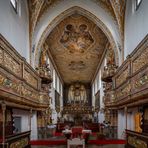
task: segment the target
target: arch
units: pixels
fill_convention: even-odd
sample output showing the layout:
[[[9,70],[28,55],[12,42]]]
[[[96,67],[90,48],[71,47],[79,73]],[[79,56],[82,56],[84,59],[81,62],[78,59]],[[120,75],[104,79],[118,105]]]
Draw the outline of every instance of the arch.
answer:
[[[102,10],[98,12],[102,12],[102,15],[106,16],[107,18],[111,23],[106,23],[106,24],[102,21],[99,18],[98,14],[94,15],[96,14],[90,13],[93,12],[95,13],[94,10],[90,11],[88,11],[90,5],[86,6],[87,5],[81,5],[85,3],[78,3],[78,1],[76,0],[77,4],[69,3],[69,6],[66,2],[66,6],[62,6],[58,9],[60,3],[53,9],[49,9],[46,13],[42,18],[38,24],[35,30],[33,37],[33,41],[32,45],[34,45],[35,51],[36,52],[32,53],[32,66],[34,67],[38,65],[39,57],[41,49],[41,47],[47,37],[54,27],[59,23],[65,18],[71,15],[76,11],[80,14],[83,15],[92,21],[104,32],[108,39],[111,45],[115,52],[116,58],[116,64],[119,65],[121,64],[122,55],[121,54],[120,47],[121,43],[118,30],[117,28],[118,28],[114,23],[113,21],[101,7],[98,9]],[[57,8],[58,10],[57,15],[56,16],[54,10],[56,11]],[[72,4],[75,6],[70,7]],[[82,2],[84,0],[80,1]],[[98,6],[97,8],[100,6],[96,5]],[[68,8],[68,9],[65,8],[69,7]]]

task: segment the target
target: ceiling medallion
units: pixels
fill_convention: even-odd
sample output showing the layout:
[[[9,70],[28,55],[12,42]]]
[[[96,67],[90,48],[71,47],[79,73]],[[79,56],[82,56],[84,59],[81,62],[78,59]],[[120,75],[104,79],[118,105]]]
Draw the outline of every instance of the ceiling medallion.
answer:
[[[70,24],[66,25],[66,26],[62,36],[60,40],[60,43],[65,47],[67,48],[70,53],[84,53],[94,42],[93,38],[92,37],[87,29],[87,25],[83,24],[82,24],[78,26],[75,25],[75,26],[71,24]]]
[[[71,61],[69,65],[68,65],[70,70],[78,71],[83,70],[87,67],[86,66],[83,61]]]

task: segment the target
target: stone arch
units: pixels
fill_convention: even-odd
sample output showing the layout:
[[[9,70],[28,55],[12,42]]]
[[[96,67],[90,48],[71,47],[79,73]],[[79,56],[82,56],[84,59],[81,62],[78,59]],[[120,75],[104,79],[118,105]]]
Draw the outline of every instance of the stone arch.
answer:
[[[44,42],[45,41],[47,37],[55,26],[59,23],[65,18],[71,15],[76,11],[80,14],[83,15],[92,21],[104,32],[108,39],[111,45],[115,52],[116,62],[117,65],[120,65],[121,63],[122,55],[119,53],[121,53],[120,48],[120,43],[115,39],[114,39],[113,35],[106,25],[96,16],[87,10],[83,8],[78,6],[74,6],[60,13],[52,20],[48,22],[48,24],[46,27],[42,27],[41,30],[41,35],[34,40],[34,44],[35,52],[31,54],[33,55],[32,58],[32,65],[34,67],[38,65],[39,57],[41,51],[41,47]]]

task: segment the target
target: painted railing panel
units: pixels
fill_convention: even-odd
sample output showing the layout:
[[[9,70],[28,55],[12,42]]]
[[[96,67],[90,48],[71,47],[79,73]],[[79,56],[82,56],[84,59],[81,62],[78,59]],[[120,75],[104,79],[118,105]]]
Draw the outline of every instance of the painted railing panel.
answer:
[[[49,101],[49,96],[47,92],[43,92],[41,89],[41,79],[37,72],[28,64],[24,58],[20,56],[18,52],[6,41],[2,35],[0,35],[0,94],[1,98],[2,98],[10,103],[10,102],[17,103],[34,107],[38,107],[39,108],[40,106],[44,107],[48,107]]]

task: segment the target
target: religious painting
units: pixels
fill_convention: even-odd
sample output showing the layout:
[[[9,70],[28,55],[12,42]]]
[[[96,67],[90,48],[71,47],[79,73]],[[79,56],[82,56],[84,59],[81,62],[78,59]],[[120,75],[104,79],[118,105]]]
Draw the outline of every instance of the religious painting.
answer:
[[[67,48],[70,53],[78,52],[79,53],[84,53],[87,49],[94,41],[92,37],[87,29],[87,25],[83,24],[80,25],[80,26],[69,24],[66,26],[60,41],[64,46],[65,47]]]
[[[85,63],[83,62],[85,61],[71,61],[69,65],[68,65],[70,70],[76,71],[80,71],[85,69],[86,67]]]

